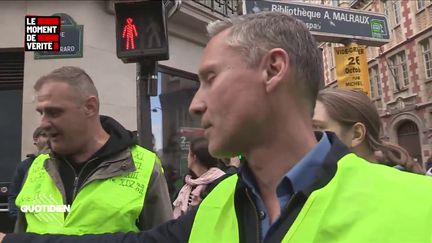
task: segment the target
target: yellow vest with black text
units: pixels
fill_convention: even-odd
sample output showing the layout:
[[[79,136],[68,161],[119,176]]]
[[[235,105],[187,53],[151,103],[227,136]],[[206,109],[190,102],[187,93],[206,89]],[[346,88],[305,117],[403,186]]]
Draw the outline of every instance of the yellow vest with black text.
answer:
[[[401,171],[382,165],[372,164],[351,153],[346,155],[339,161],[336,174],[326,186],[311,193],[297,217],[283,238],[282,243],[325,242],[356,242],[360,243],[369,242],[432,242],[432,178]],[[239,235],[238,224],[234,204],[234,196],[238,175],[233,175],[220,182],[201,203],[196,214],[188,242],[221,242],[234,243],[239,242]],[[249,234],[255,234],[258,232],[245,232]]]
[[[70,235],[97,234],[115,232],[135,232],[139,231],[136,223],[143,208],[146,193],[156,158],[155,154],[135,144],[131,149],[132,157],[136,170],[125,174],[91,182],[80,189],[71,206],[65,205],[61,193],[44,167],[45,160],[49,158],[48,154],[39,155],[33,162],[23,187],[16,200],[18,208],[30,210],[25,213],[27,224],[27,232],[42,234],[65,234]],[[70,211],[65,215],[68,206]]]

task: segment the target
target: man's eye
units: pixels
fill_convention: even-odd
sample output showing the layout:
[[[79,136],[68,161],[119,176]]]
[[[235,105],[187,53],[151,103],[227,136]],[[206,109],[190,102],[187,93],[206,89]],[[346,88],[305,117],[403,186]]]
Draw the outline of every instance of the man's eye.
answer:
[[[56,117],[60,115],[61,113],[61,111],[59,110],[50,110],[52,111],[47,111],[47,115],[51,117]]]
[[[324,129],[322,126],[318,125],[313,125],[313,128],[314,130],[323,131]]]
[[[212,82],[216,76],[214,73],[209,73],[211,74],[207,75],[206,79],[205,77],[205,82],[208,83],[212,83]]]

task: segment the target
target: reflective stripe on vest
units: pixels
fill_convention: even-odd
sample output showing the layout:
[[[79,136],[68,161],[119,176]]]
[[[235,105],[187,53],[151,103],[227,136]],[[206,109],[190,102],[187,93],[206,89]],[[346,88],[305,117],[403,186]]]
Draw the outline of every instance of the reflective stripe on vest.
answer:
[[[136,223],[143,208],[145,196],[155,163],[156,154],[136,145],[131,148],[131,152],[136,171],[106,179],[93,181],[81,188],[70,207],[70,212],[65,216],[65,212],[68,208],[64,203],[61,193],[44,167],[45,160],[50,156],[46,154],[39,155],[34,161],[29,170],[28,175],[23,187],[16,200],[16,204],[22,209],[26,210],[27,231],[42,234],[71,234],[75,235],[138,231]]]
[[[348,154],[339,161],[336,174],[327,185],[311,194],[291,227],[283,238],[282,243],[296,242],[432,242],[432,232],[430,228],[432,221],[432,211],[431,200],[432,178],[400,171],[383,165],[372,164],[353,154]],[[201,203],[193,224],[189,242],[239,242],[239,234],[234,204],[234,196],[238,175],[233,175],[220,183]],[[256,232],[244,232],[248,234],[256,234]]]

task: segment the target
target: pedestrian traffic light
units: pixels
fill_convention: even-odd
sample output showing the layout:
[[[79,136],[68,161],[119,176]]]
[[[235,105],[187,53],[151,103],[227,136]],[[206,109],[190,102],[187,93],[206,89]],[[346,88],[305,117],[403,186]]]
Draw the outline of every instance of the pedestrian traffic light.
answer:
[[[124,63],[139,62],[143,60],[151,60],[155,61],[160,60],[167,60],[169,56],[168,42],[165,11],[163,1],[152,1],[131,2],[120,2],[115,4],[116,20],[116,44],[117,55]]]

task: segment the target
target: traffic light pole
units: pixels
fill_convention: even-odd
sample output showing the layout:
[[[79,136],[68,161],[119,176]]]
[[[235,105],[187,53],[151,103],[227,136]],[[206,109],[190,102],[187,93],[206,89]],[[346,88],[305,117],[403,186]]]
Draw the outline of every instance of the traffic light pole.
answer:
[[[181,7],[181,0],[165,0],[163,1],[145,1],[123,2],[116,2],[114,6],[116,18],[116,49],[117,57],[121,59],[124,63],[137,63],[137,75],[136,79],[137,95],[137,121],[138,143],[142,146],[152,150],[152,131],[150,101],[150,96],[158,96],[157,61],[169,59],[169,55],[167,23],[166,19],[170,17]],[[148,26],[156,26],[149,37],[146,33]],[[155,37],[158,41],[152,41]],[[165,7],[169,8],[166,11]]]
[[[140,145],[148,149],[153,150],[152,143],[152,132],[151,117],[150,96],[157,96],[157,62],[153,61],[142,61],[137,64],[137,123],[138,141]]]

